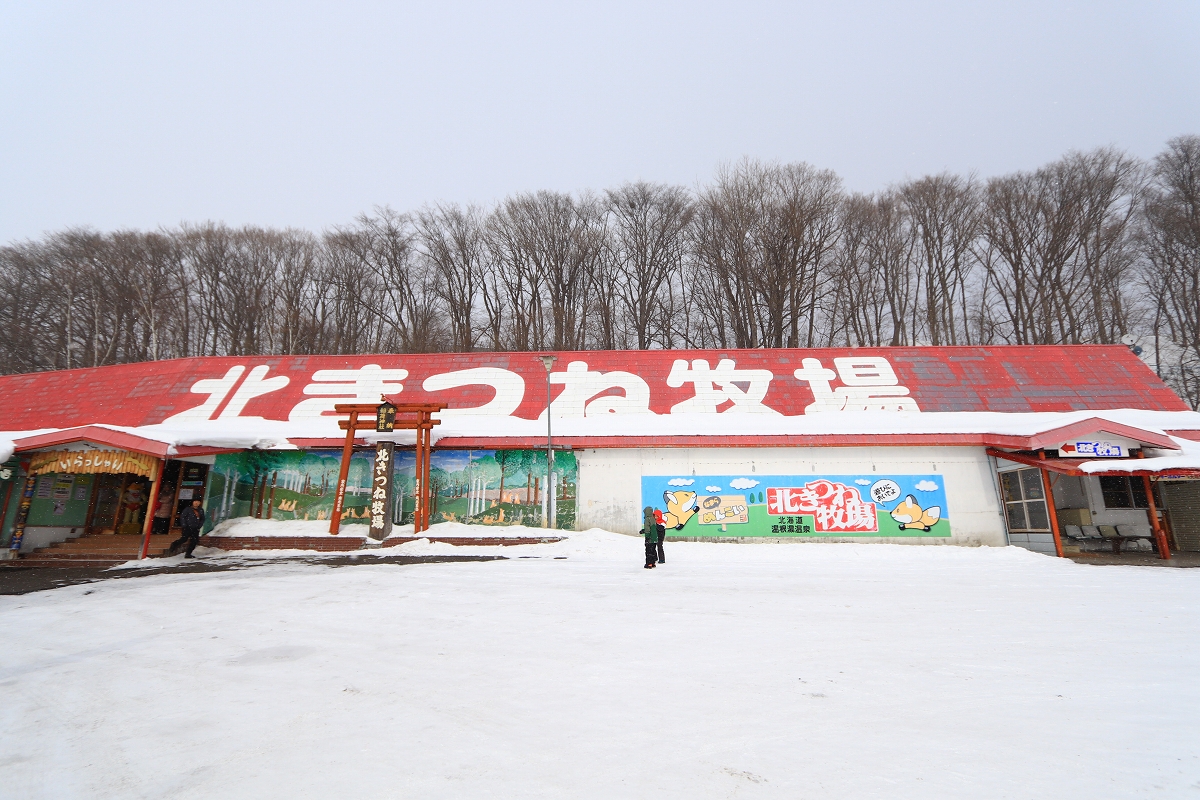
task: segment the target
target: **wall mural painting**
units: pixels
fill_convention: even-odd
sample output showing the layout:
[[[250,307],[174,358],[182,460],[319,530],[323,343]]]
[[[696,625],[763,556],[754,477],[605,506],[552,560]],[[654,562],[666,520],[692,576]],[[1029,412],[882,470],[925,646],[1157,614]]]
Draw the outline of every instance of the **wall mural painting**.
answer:
[[[432,455],[430,475],[434,493],[430,523],[454,521],[476,524],[541,526],[544,505],[548,502],[555,513],[557,529],[574,529],[577,467],[573,452],[555,452],[554,497],[546,497],[546,452],[535,450],[435,450]],[[206,499],[206,532],[224,520],[237,517],[291,520],[329,520],[342,458],[340,448],[302,451],[251,451],[218,455],[211,471]],[[355,449],[351,460],[342,520],[344,524],[370,524],[370,490],[375,448]],[[395,451],[392,514],[394,524],[411,524],[414,510],[415,456],[412,450]]]
[[[548,503],[555,517],[552,527],[569,530],[574,529],[578,474],[575,454],[569,451],[555,451],[553,490],[549,498],[546,493],[546,451],[540,450],[434,450],[431,461],[431,479],[434,491],[431,522],[455,521],[474,524],[542,526],[543,506]],[[406,451],[408,475],[412,475],[412,453]]]
[[[950,529],[942,475],[865,475],[831,476],[816,475],[768,476],[755,474],[712,476],[678,475],[642,476],[642,507],[650,506],[662,512],[669,537],[949,537]]]

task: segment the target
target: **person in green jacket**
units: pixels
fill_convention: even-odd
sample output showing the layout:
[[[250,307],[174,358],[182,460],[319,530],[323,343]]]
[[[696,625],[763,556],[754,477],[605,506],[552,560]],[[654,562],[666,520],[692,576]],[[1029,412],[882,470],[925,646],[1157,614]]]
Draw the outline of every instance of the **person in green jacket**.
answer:
[[[658,557],[658,550],[660,542],[665,535],[665,527],[657,522],[654,507],[648,506],[644,508],[643,517],[644,527],[639,533],[644,536],[646,562],[644,568],[649,569],[656,568],[656,561]]]

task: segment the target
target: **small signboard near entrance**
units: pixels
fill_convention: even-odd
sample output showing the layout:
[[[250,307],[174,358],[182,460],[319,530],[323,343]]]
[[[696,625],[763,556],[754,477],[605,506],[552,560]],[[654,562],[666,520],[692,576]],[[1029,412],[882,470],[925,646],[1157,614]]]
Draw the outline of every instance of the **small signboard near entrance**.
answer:
[[[1124,437],[1116,437],[1102,434],[1098,436],[1090,436],[1065,442],[1057,448],[1062,457],[1075,458],[1127,458],[1133,456],[1133,451],[1140,447],[1140,443]]]

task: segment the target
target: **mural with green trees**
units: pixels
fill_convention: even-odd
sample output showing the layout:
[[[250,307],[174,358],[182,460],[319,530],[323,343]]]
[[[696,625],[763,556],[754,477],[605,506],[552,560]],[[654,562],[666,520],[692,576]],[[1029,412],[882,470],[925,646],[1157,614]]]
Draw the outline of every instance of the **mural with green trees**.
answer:
[[[545,514],[552,515],[556,529],[574,529],[578,474],[574,452],[555,452],[552,492],[546,493],[546,452],[541,450],[434,450],[430,475],[433,492],[431,522],[455,521],[473,524],[541,526]],[[324,449],[301,451],[250,451],[218,455],[211,471],[206,496],[207,530],[227,519],[239,517],[292,520],[329,520],[341,462],[341,450]],[[368,523],[368,499],[374,455],[374,448],[353,451],[343,512],[343,524]],[[414,510],[415,456],[412,450],[397,450],[394,465],[393,521],[397,524],[411,524]]]
[[[431,522],[454,521],[474,524],[542,526],[544,514],[551,514],[554,528],[572,530],[575,524],[578,471],[574,453],[569,451],[555,452],[552,490],[547,494],[546,452],[542,450],[446,450],[434,452],[431,461],[431,480],[434,494],[431,515]],[[407,454],[410,459],[406,465],[411,470],[411,454]]]

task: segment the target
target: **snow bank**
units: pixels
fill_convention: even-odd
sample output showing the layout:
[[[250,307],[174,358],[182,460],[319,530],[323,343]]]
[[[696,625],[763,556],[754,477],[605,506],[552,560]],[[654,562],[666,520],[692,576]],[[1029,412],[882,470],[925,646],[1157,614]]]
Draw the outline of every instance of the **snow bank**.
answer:
[[[574,532],[547,528],[529,527],[522,525],[503,526],[499,525],[488,526],[467,524],[455,522],[443,522],[431,525],[424,535],[434,537],[457,538],[536,538],[572,536]],[[388,538],[407,537],[414,535],[413,525],[395,526]]]
[[[242,517],[226,520],[216,525],[208,535],[216,537],[296,537],[335,538],[329,533],[330,520],[290,520],[258,519],[250,517]],[[366,537],[369,527],[364,524],[353,524],[342,523],[338,537]]]
[[[242,517],[226,520],[218,524],[208,535],[216,537],[311,537],[318,538],[331,537],[328,520],[283,520]],[[532,538],[574,535],[569,532],[560,530],[519,526],[495,526],[471,525],[454,522],[444,522],[432,525],[426,535],[454,538]],[[338,536],[366,537],[369,526],[359,523],[343,523]],[[395,525],[388,538],[413,536],[413,525]]]

